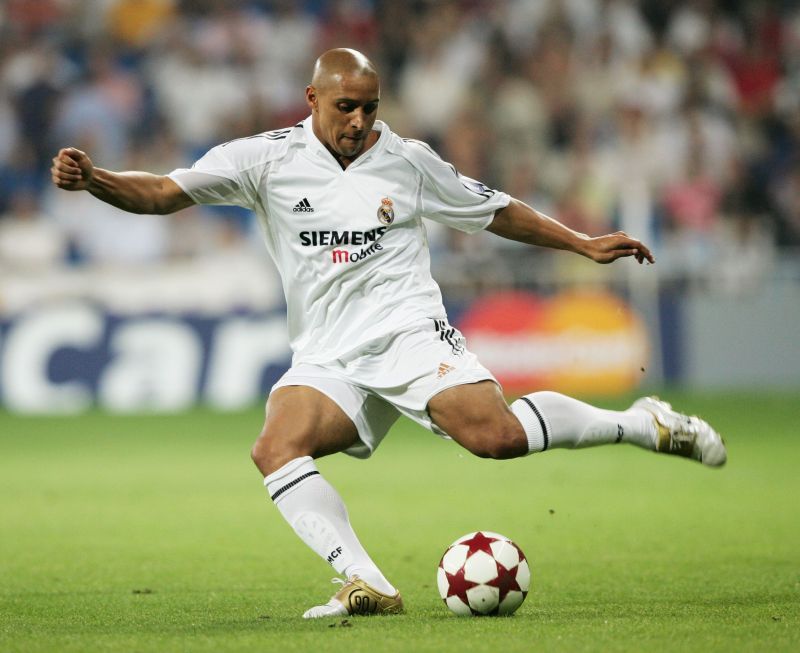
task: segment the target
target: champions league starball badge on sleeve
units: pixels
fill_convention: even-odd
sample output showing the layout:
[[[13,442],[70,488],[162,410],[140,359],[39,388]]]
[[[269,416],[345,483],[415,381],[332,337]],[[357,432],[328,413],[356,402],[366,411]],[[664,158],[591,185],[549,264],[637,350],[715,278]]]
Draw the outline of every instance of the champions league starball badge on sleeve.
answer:
[[[377,211],[377,216],[380,222],[385,225],[390,225],[393,223],[395,215],[394,214],[393,203],[391,199],[385,196],[381,201],[381,205]]]

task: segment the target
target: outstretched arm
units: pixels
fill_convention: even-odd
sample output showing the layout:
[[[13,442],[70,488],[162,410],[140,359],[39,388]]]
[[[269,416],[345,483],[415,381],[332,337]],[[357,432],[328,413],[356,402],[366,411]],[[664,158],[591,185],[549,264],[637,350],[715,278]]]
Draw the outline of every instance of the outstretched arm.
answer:
[[[51,174],[53,183],[60,188],[73,191],[86,190],[99,199],[126,211],[143,214],[168,214],[182,209],[194,204],[193,200],[173,181],[168,177],[142,172],[125,172],[119,173],[95,167],[87,154],[74,148],[62,148],[53,159]]]
[[[654,263],[655,259],[648,248],[641,242],[620,231],[615,233],[596,237],[591,237],[573,230],[553,219],[536,211],[519,200],[512,199],[508,206],[496,212],[492,223],[488,226],[486,230],[505,238],[539,246],[565,250],[580,254],[598,263],[610,263],[621,257],[634,256],[640,264],[644,262]]]

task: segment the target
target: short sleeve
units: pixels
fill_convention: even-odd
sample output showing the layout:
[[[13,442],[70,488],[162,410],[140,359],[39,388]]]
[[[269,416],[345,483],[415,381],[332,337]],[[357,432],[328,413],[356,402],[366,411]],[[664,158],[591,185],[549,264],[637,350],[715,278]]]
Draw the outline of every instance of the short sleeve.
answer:
[[[421,163],[419,167],[423,177],[421,204],[423,216],[450,227],[469,233],[474,233],[487,227],[492,221],[496,211],[506,207],[511,199],[508,194],[489,188],[482,183],[459,173],[452,165],[444,161],[425,144],[419,143],[412,146],[418,150],[423,147],[424,151],[414,158]]]
[[[257,185],[253,180],[254,168],[258,167],[249,155],[253,145],[245,143],[241,146],[237,140],[212,148],[189,169],[176,169],[167,175],[197,204],[234,205],[252,209],[256,201]]]

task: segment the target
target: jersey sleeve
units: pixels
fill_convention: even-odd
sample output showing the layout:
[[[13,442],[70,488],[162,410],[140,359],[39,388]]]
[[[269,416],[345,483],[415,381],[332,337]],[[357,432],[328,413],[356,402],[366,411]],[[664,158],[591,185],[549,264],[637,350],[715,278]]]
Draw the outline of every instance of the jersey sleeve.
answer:
[[[512,199],[508,194],[489,188],[482,183],[459,173],[453,165],[444,161],[430,148],[422,142],[412,142],[415,153],[414,158],[423,177],[421,196],[422,216],[451,227],[469,233],[474,233],[487,227],[492,221],[496,211],[506,207]]]
[[[256,202],[261,174],[266,164],[263,150],[257,151],[255,142],[250,139],[241,139],[213,147],[189,169],[181,168],[173,171],[167,175],[185,191],[196,204],[234,205],[252,209]]]

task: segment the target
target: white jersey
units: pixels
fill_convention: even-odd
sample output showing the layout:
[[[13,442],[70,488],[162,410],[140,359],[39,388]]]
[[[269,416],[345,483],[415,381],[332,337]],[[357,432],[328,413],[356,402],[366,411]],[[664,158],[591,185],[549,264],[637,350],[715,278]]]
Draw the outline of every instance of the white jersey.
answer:
[[[293,363],[323,363],[335,360],[373,340],[422,321],[445,316],[440,290],[430,274],[430,262],[423,216],[471,234],[490,225],[495,211],[508,205],[511,198],[459,173],[422,142],[398,138],[384,123],[376,120],[374,128],[380,132],[377,142],[344,170],[313,133],[310,117],[294,127],[243,138],[214,147],[189,169],[178,169],[168,175],[198,204],[232,204],[252,209],[258,216],[269,252],[281,275],[287,305],[289,340],[294,353]]]

